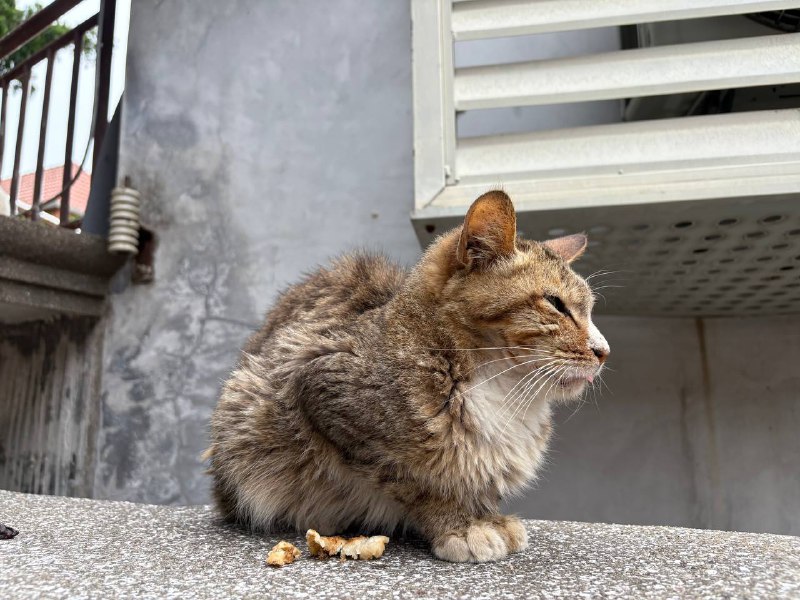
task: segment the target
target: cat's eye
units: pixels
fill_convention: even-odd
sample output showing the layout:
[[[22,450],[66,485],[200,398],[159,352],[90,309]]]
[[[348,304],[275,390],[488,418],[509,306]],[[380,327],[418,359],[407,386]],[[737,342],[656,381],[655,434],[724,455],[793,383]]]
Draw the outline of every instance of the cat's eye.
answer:
[[[572,316],[569,310],[564,303],[562,299],[557,296],[549,295],[545,295],[544,298],[558,311],[566,316]]]

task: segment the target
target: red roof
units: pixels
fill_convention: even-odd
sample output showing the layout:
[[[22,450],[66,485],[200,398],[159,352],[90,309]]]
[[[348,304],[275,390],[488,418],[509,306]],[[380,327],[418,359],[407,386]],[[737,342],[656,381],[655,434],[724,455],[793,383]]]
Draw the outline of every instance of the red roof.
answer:
[[[91,175],[83,171],[70,189],[70,214],[84,215],[88,200],[91,183]],[[62,190],[63,182],[63,165],[43,170],[41,199],[42,203],[50,199]],[[35,172],[21,174],[17,200],[31,206],[33,196],[34,180]],[[11,178],[0,180],[0,187],[10,194]],[[73,178],[78,173],[79,165],[73,163],[71,172]],[[58,213],[60,199],[48,212]]]

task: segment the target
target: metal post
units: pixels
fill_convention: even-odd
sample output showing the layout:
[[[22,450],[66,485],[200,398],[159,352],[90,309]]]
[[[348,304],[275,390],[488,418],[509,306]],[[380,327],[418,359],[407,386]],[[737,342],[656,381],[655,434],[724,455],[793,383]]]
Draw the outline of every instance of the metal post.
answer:
[[[22,93],[18,128],[15,149],[14,163],[10,195],[11,213],[14,215],[19,187],[19,175],[22,143],[24,134],[25,118],[29,88],[30,74],[30,70],[28,70],[20,77],[20,82],[22,86]]]
[[[42,113],[39,138],[38,143],[38,150],[32,202],[32,212],[31,216],[32,220],[37,220],[40,212],[41,195],[42,187],[44,154],[46,145],[47,130],[51,89],[53,69],[53,65],[55,58],[55,52],[52,50],[48,53],[47,62],[45,84]]]
[[[8,84],[5,82],[2,86],[2,108],[0,108],[0,173],[2,173],[5,143],[6,123],[7,106],[8,96]],[[15,207],[12,203],[11,208],[11,215],[15,214]]]
[[[98,59],[96,75],[96,93],[94,123],[94,141],[93,170],[97,165],[100,155],[100,151],[108,124],[108,116],[111,64],[116,5],[116,0],[102,0],[99,14],[98,37]]]
[[[67,133],[65,145],[64,166],[62,181],[62,187],[63,191],[60,204],[60,224],[65,225],[69,222],[70,199],[70,185],[72,178],[72,157],[74,142],[74,136],[77,92],[83,42],[83,33],[75,33],[72,73],[69,101],[67,127]]]

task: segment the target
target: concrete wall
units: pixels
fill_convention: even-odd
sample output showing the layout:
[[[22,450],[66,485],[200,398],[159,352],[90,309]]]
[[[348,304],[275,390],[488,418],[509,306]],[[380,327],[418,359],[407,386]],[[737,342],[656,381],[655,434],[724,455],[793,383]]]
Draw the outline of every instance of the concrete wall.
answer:
[[[408,217],[413,199],[410,34],[407,0],[335,0],[336,11],[322,11],[314,1],[175,0],[133,2],[120,169],[143,192],[145,222],[159,238],[153,285],[133,287],[120,277],[105,347],[104,407],[96,490],[97,496],[163,503],[194,503],[208,500],[208,484],[198,457],[206,444],[207,421],[221,383],[235,360],[237,350],[281,286],[329,256],[360,245],[379,247],[406,264],[420,253]],[[613,349],[607,392],[572,417],[562,413],[552,459],[537,489],[515,505],[526,516],[676,524],[800,533],[796,503],[798,377],[792,367],[800,353],[794,333],[800,329],[798,316],[779,319],[710,321],[608,318],[601,321]],[[538,125],[523,114],[510,115],[488,125]],[[580,119],[607,118],[609,106]]]

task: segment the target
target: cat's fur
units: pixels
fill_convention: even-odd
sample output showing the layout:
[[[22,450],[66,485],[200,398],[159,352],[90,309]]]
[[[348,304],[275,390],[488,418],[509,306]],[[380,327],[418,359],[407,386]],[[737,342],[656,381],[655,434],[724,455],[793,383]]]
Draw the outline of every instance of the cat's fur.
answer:
[[[409,274],[381,257],[359,254],[346,256],[287,290],[268,315],[264,327],[251,338],[224,389],[212,419],[212,443],[208,453],[217,504],[226,517],[260,528],[283,526],[335,535],[355,526],[372,534],[408,525],[430,540],[435,556],[452,561],[493,561],[527,546],[526,532],[519,519],[498,514],[499,499],[522,489],[534,476],[550,438],[550,402],[577,397],[605,361],[609,346],[591,322],[592,294],[587,284],[567,265],[585,249],[586,237],[578,235],[540,243],[517,239],[513,203],[503,192],[493,191],[475,201],[462,226],[438,238]]]

